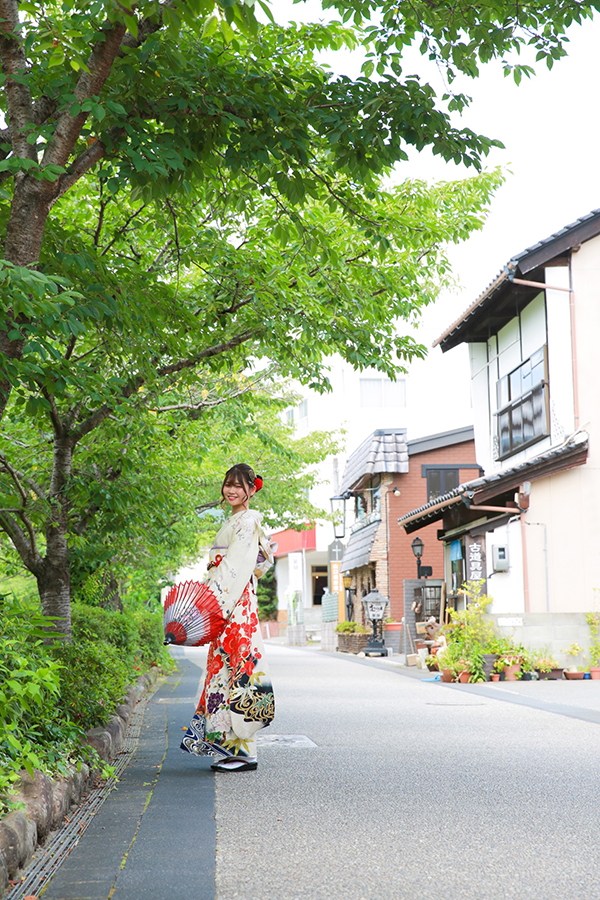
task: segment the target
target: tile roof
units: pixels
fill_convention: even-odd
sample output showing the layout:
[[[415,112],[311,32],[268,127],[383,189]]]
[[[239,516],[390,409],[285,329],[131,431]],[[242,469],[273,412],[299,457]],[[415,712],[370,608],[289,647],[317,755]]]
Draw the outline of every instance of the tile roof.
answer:
[[[479,296],[464,312],[460,317],[456,320],[434,341],[433,346],[441,345],[443,351],[457,344],[456,337],[457,332],[465,330],[470,320],[492,301],[493,297],[518,275],[526,274],[557,256],[573,249],[579,244],[600,234],[600,209],[595,209],[571,223],[513,256]]]
[[[444,511],[454,504],[464,500],[467,506],[473,494],[488,488],[497,488],[497,493],[501,494],[504,490],[508,490],[514,481],[526,481],[534,470],[561,458],[573,455],[574,451],[587,451],[588,439],[587,433],[582,431],[575,434],[562,444],[524,462],[483,477],[466,482],[449,492],[399,517],[398,524],[406,523],[405,528],[410,525],[412,531],[443,517]]]
[[[409,472],[408,449],[406,441],[406,429],[380,429],[372,433],[350,456],[347,461],[340,489],[341,494],[351,489],[366,475],[371,475],[381,473],[405,473]]]
[[[369,564],[371,552],[377,531],[381,523],[381,519],[351,534],[341,562],[341,571],[346,572]]]

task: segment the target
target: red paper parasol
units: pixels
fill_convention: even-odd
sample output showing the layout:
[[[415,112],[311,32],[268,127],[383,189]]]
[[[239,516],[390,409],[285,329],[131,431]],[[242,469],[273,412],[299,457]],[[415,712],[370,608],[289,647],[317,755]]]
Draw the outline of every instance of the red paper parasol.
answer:
[[[211,642],[223,631],[226,623],[213,591],[204,583],[191,581],[178,584],[171,588],[165,601],[163,622],[165,637],[164,643],[191,646],[197,646]]]

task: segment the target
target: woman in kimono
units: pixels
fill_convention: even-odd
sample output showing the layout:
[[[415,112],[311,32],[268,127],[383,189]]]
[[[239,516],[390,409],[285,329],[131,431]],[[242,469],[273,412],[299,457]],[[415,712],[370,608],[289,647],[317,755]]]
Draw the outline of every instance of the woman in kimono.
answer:
[[[274,695],[264,656],[264,649],[259,626],[256,589],[256,581],[273,563],[273,549],[261,526],[261,514],[248,508],[253,494],[262,487],[262,480],[247,464],[236,464],[226,473],[221,490],[222,502],[230,505],[232,514],[219,531],[211,549],[205,585],[214,595],[226,624],[220,636],[210,644],[204,688],[199,704],[181,744],[181,749],[196,755],[218,757],[212,768],[217,771],[243,771],[257,768],[257,731],[271,723],[274,716]]]

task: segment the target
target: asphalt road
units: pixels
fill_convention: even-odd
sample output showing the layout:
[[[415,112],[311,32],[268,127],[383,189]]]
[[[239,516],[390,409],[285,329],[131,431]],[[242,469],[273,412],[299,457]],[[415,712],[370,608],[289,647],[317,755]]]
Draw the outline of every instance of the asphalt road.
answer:
[[[179,651],[181,673],[166,680],[147,707],[139,750],[76,847],[42,894],[44,900],[359,900],[592,900],[600,899],[600,855],[597,844],[600,804],[598,753],[600,736],[600,681],[459,686],[421,681],[426,674],[378,661],[270,644],[266,646],[276,694],[276,719],[262,734],[258,772],[212,774],[208,761],[180,753],[178,743],[198,697],[205,651]]]
[[[269,731],[282,735],[306,735],[317,747],[262,746],[258,772],[216,776],[217,866],[217,900],[471,900],[593,900],[600,897],[600,857],[597,838],[600,806],[598,753],[600,740],[600,682],[525,683],[514,685],[456,686],[421,681],[414,672],[374,663],[270,644],[268,653],[276,694],[277,716]]]

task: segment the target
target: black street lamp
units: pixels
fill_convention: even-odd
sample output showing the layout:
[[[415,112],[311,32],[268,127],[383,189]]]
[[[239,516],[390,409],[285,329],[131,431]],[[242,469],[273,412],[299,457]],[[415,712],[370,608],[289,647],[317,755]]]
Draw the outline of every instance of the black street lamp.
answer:
[[[411,544],[412,551],[417,561],[417,579],[431,577],[432,573],[432,566],[421,566],[421,558],[423,553],[424,545],[423,541],[418,537],[416,537]]]
[[[335,518],[333,525],[334,529],[334,535],[336,539],[343,539],[345,535],[346,502],[347,494],[342,495],[338,495],[330,498],[331,511]]]
[[[382,626],[385,610],[388,604],[388,600],[376,590],[373,590],[362,599],[365,614],[365,618],[371,621],[373,629],[373,633],[370,637],[364,651],[366,655],[376,654],[386,656],[387,651],[384,645],[382,630]]]

